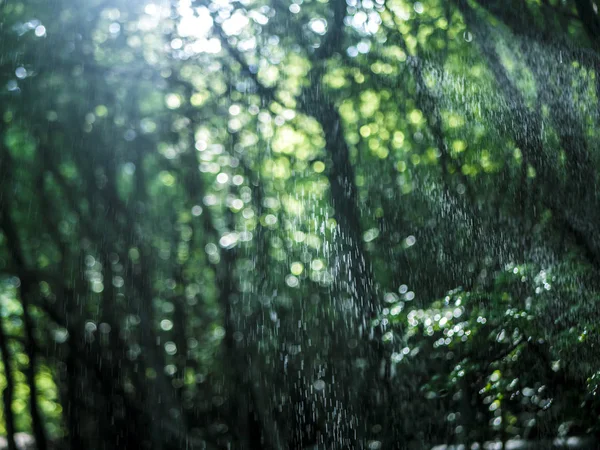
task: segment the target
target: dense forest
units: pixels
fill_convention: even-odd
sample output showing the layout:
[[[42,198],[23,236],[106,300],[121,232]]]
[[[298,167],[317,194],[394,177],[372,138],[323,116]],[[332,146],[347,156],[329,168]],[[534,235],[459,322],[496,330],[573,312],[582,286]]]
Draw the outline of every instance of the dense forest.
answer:
[[[486,442],[544,442],[568,437],[600,438],[600,16],[594,0],[0,0],[0,434],[9,450],[27,433],[39,449],[247,449],[427,449],[443,444],[480,448]]]

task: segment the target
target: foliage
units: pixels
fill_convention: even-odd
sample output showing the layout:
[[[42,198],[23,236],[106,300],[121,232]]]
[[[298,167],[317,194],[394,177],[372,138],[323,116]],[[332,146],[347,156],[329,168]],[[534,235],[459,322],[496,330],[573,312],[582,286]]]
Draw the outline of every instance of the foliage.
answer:
[[[292,449],[320,445],[326,448],[418,448],[453,442],[466,444],[508,438],[542,439],[599,432],[598,274],[600,270],[598,113],[600,18],[592,1],[396,0],[244,0],[237,2],[88,0],[0,1],[0,343],[3,402],[0,433],[32,432],[39,448],[189,448]]]

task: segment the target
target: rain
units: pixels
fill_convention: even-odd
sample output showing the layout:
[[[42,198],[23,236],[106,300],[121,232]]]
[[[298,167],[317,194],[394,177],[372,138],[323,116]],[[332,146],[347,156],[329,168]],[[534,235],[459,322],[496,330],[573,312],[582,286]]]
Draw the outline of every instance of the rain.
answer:
[[[592,449],[600,446],[600,131],[600,17],[595,0],[0,0],[0,431],[0,449],[73,450],[325,450]]]

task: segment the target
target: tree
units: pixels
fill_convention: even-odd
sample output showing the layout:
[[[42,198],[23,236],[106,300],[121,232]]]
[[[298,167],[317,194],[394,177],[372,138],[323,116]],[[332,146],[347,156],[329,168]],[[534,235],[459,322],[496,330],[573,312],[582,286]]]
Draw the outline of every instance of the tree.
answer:
[[[3,2],[0,31],[0,275],[0,346],[6,381],[3,391],[6,434],[31,430],[39,448],[190,448],[291,449],[321,446],[328,448],[422,448],[439,444],[598,434],[597,277],[600,246],[597,228],[598,14],[591,1],[541,2],[363,0],[210,2],[186,0],[146,3],[111,0],[87,2]]]

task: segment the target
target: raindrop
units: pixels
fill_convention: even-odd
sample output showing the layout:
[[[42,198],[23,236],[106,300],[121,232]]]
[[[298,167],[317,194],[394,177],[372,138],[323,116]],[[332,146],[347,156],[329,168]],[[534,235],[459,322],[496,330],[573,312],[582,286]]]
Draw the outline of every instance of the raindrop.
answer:
[[[235,246],[238,240],[238,234],[236,233],[228,233],[221,237],[219,241],[220,246],[227,249],[231,248]]]
[[[394,303],[398,301],[399,299],[399,298],[395,293],[389,292],[384,295],[384,301],[387,303]]]
[[[318,391],[322,391],[325,387],[325,383],[324,381],[319,379],[320,380],[316,380],[313,384],[314,388]]]
[[[165,342],[164,349],[165,347],[165,352],[170,355],[175,355],[177,352],[177,347],[175,343],[170,341],[166,343]]]
[[[527,387],[525,387],[522,391],[522,392],[525,397],[530,397],[534,395],[535,394],[535,390],[531,388]]]
[[[165,319],[160,322],[160,326],[162,330],[166,331],[170,331],[173,327],[173,323],[171,320]]]
[[[170,93],[165,96],[165,100],[166,106],[170,109],[176,109],[180,107],[182,102],[180,96],[176,94]]]
[[[379,231],[377,228],[373,228],[364,233],[364,234],[363,238],[366,243],[370,242],[376,239],[379,235]]]
[[[97,327],[95,323],[91,321],[89,321],[85,323],[84,328],[87,333],[92,333],[96,331]]]
[[[220,339],[224,337],[226,333],[224,328],[220,326],[216,326],[213,332],[214,337],[218,339]]]
[[[27,70],[23,67],[21,66],[16,69],[15,72],[16,77],[20,79],[23,79],[27,77]]]
[[[298,278],[296,276],[292,275],[288,275],[285,279],[287,285],[293,288],[298,286],[299,282]]]
[[[42,37],[46,35],[46,28],[42,25],[38,25],[35,29],[35,31],[34,32],[37,37]]]
[[[327,21],[321,18],[317,18],[319,19],[313,19],[309,22],[309,26],[313,32],[314,32],[320,35],[324,35],[326,33],[327,29]]]
[[[68,330],[67,330],[63,328],[55,329],[53,335],[55,342],[59,343],[63,343],[67,341],[69,335]]]

